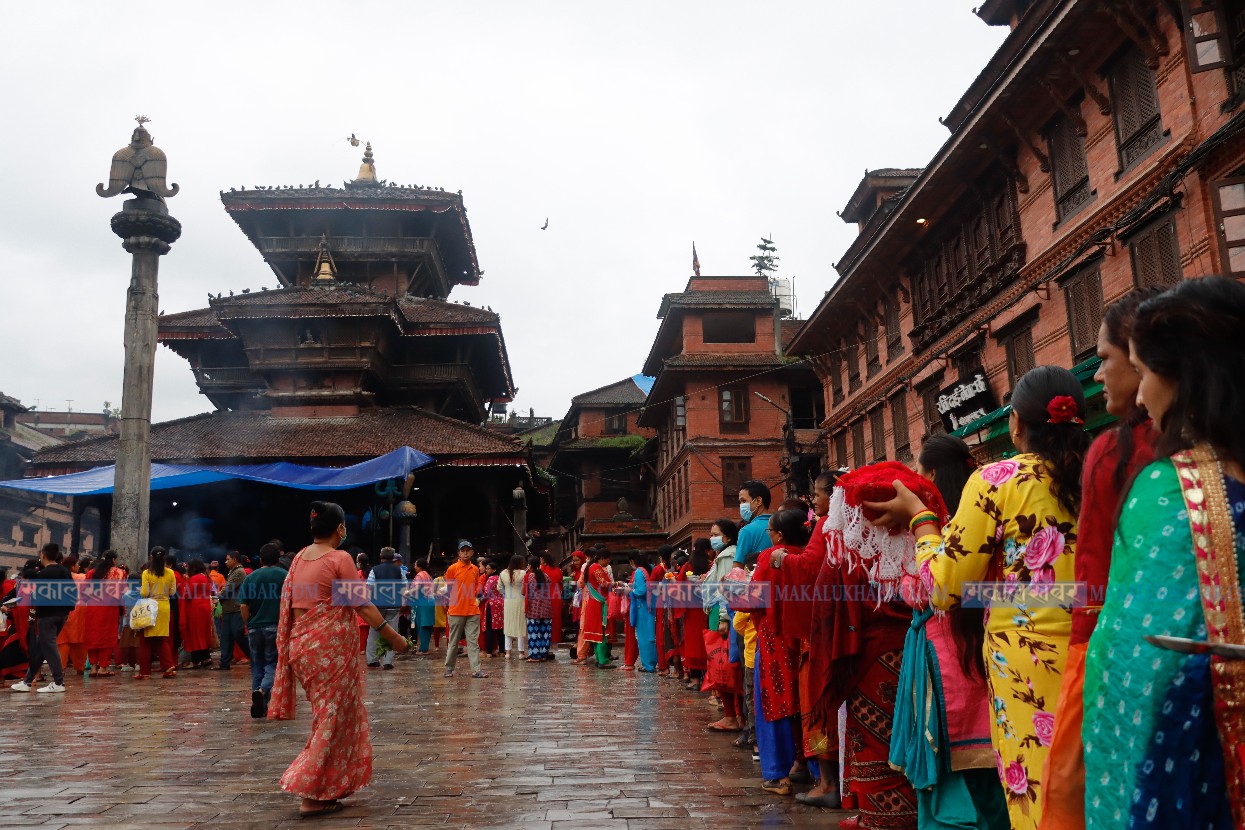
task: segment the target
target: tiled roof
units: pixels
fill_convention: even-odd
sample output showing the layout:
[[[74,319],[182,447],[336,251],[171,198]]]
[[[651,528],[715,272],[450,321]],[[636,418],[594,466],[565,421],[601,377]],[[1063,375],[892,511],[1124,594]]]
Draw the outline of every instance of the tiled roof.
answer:
[[[224,191],[220,192],[222,202],[230,209],[247,209],[274,202],[314,203],[325,200],[348,199],[363,199],[380,202],[396,201],[425,203],[440,206],[447,204],[462,205],[461,192],[454,192],[436,188],[395,185],[340,188],[330,186],[318,187],[293,187],[281,186]]]
[[[867,175],[882,178],[901,178],[916,177],[922,172],[922,168],[880,168],[867,171]]]
[[[0,393],[0,409],[16,412],[24,412],[28,409],[21,404],[19,400]]]
[[[773,353],[758,354],[754,353],[724,354],[713,353],[703,354],[692,353],[677,355],[666,360],[663,368],[692,368],[703,367],[716,368],[720,367],[727,368],[737,366],[758,367],[783,365],[786,361],[781,357]]]
[[[359,307],[371,304],[388,304],[393,300],[392,296],[349,283],[340,282],[330,286],[300,286],[232,295],[211,300],[211,306],[226,309],[236,316],[238,310],[254,307],[332,305],[342,307],[338,316],[352,316],[352,307]]]
[[[432,325],[443,324],[447,325],[466,324],[497,325],[499,318],[496,313],[482,308],[438,300],[404,296],[398,300],[398,306],[404,318],[411,323]]]
[[[777,298],[768,291],[687,291],[679,293],[671,293],[664,295],[657,317],[664,318],[672,308],[770,308],[777,305]]]
[[[581,407],[588,406],[607,406],[612,405],[635,406],[642,405],[648,396],[636,383],[631,377],[576,396],[572,400],[572,405]]]
[[[513,436],[523,443],[536,447],[551,447],[563,421],[555,420],[548,424],[517,433]]]
[[[152,425],[150,441],[152,461],[164,462],[191,461],[235,462],[313,459],[363,459],[377,456],[408,445],[441,461],[510,457],[518,464],[525,458],[521,443],[474,425],[426,412],[416,408],[399,407],[367,410],[354,417],[277,418],[264,411],[220,411]],[[114,463],[119,444],[118,437],[108,436],[66,444],[40,452],[31,463],[40,466],[94,466]]]

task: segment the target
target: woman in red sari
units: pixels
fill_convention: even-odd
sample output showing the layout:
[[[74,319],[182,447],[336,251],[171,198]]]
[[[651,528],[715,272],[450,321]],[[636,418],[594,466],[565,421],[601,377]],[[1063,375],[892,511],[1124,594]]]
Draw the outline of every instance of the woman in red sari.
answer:
[[[117,645],[120,617],[123,608],[121,598],[125,590],[124,572],[116,567],[116,553],[109,549],[100,556],[83,588],[84,642],[95,677],[110,677],[114,674],[109,668],[113,651]]]
[[[702,606],[700,590],[698,586],[693,595],[689,592],[690,602],[680,604],[686,606],[675,611],[682,616],[683,623],[681,649],[682,665],[688,676],[687,689],[700,690],[704,673],[707,666],[707,656],[704,640],[704,633],[708,627],[708,617]],[[689,562],[679,571],[677,580],[699,586],[712,565],[709,539],[701,538],[695,541]]]
[[[212,664],[210,655],[213,645],[213,634],[214,626],[212,596],[215,588],[207,575],[205,563],[196,558],[189,563],[186,593],[180,602],[182,647],[189,656],[189,668],[209,668]]]
[[[340,809],[340,801],[371,781],[372,751],[364,699],[365,667],[358,643],[356,620],[362,617],[396,652],[407,652],[407,641],[386,623],[379,611],[367,601],[366,587],[348,553],[338,549],[347,534],[342,507],[328,502],[312,502],[310,518],[314,542],[294,557],[283,589],[277,637],[278,661],[268,719],[294,719],[297,693],[294,682],[302,686],[312,707],[311,731],[305,747],[281,777],[282,790],[301,797],[300,817],[319,815]]]

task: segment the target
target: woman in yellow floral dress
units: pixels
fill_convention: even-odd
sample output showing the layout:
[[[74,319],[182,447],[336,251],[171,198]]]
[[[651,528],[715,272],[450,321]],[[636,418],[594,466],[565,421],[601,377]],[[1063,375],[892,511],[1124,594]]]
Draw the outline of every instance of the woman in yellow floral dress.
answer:
[[[1079,381],[1065,369],[1045,365],[1029,372],[1017,383],[1011,399],[1010,436],[1021,454],[976,470],[966,486],[957,512],[940,534],[937,522],[916,496],[896,481],[898,496],[890,502],[869,505],[883,513],[877,524],[911,523],[915,533],[920,574],[937,607],[988,602],[984,655],[992,708],[992,739],[1013,829],[1030,830],[1040,823],[1041,772],[1049,747],[1071,626],[1071,598],[1051,589],[1051,584],[1072,582],[1082,462],[1089,440],[1083,429],[1084,399]],[[989,595],[973,588],[966,597],[966,583],[991,583]]]

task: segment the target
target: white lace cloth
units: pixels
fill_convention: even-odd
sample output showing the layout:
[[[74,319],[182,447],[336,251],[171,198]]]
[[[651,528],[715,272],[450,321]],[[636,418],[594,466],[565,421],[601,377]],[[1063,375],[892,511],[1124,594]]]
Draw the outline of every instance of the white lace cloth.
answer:
[[[918,572],[915,553],[915,539],[912,533],[905,529],[890,530],[873,526],[865,516],[862,507],[846,505],[844,489],[836,487],[831,496],[828,513],[823,526],[827,541],[827,560],[829,564],[849,568],[859,566],[878,587],[880,603],[900,596],[905,577],[917,578]],[[831,535],[837,535],[843,544],[834,544]]]

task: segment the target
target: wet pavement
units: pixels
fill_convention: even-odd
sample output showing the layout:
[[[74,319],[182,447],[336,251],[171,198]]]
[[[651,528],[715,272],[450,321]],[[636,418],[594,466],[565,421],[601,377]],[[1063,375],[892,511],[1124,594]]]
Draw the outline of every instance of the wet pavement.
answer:
[[[66,695],[4,694],[0,705],[0,827],[210,827],[225,830],[284,827],[403,827],[662,830],[690,828],[833,827],[848,814],[807,807],[759,790],[759,771],[748,753],[730,746],[732,736],[705,732],[704,725],[720,716],[706,696],[687,691],[678,682],[636,672],[604,671],[572,666],[561,652],[557,663],[540,665],[502,659],[484,660],[488,679],[471,679],[462,659],[455,678],[443,678],[440,660],[401,658],[395,671],[369,670],[367,696],[375,755],[373,784],[347,800],[335,815],[299,822],[296,799],[279,791],[277,779],[305,742],[310,712],[304,699],[295,722],[253,721],[249,716],[249,668],[235,666],[231,672],[183,671],[177,678],[136,683],[123,674],[103,679],[68,678]]]

